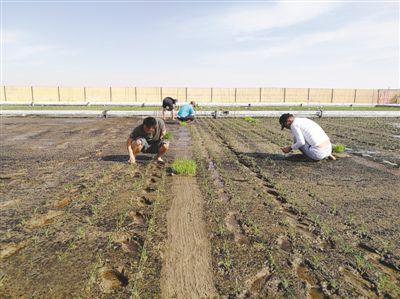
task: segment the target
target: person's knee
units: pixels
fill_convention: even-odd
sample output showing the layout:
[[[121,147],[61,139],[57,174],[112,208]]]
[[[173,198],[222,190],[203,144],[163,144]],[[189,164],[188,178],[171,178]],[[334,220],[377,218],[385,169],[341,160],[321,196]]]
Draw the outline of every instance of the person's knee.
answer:
[[[142,141],[140,139],[136,139],[138,140],[134,140],[136,141],[133,143],[135,148],[141,149],[143,145]]]

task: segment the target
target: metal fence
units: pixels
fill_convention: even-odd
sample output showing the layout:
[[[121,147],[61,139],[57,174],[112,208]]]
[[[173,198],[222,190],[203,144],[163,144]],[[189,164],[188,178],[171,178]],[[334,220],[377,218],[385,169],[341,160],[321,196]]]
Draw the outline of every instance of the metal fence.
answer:
[[[248,104],[253,103],[270,104],[381,104],[400,103],[400,89],[338,89],[316,88],[189,88],[153,87],[72,87],[50,86],[1,86],[0,99],[1,104],[13,104],[84,105],[90,104],[111,105],[132,105],[145,104],[150,105],[154,104],[159,105],[163,98],[169,96],[178,99],[183,102],[193,100],[200,104]]]

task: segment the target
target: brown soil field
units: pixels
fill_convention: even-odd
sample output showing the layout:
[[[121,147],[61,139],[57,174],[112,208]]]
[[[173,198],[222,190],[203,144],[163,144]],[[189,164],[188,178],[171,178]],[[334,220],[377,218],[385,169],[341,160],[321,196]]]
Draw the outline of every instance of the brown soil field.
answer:
[[[180,126],[174,122],[167,122],[167,130],[173,134],[165,165],[155,163],[150,155],[140,155],[136,166],[127,164],[126,139],[133,127],[142,121],[138,118],[1,118],[0,195],[0,298],[309,298],[400,298],[400,119],[354,118],[350,119],[316,118],[334,143],[343,143],[347,152],[337,155],[337,161],[312,162],[299,155],[283,155],[279,148],[290,144],[291,136],[287,130],[281,131],[276,118],[263,118],[251,124],[242,119],[199,119],[187,126]],[[191,158],[197,162],[197,175],[188,177],[170,174],[170,164],[176,158]]]

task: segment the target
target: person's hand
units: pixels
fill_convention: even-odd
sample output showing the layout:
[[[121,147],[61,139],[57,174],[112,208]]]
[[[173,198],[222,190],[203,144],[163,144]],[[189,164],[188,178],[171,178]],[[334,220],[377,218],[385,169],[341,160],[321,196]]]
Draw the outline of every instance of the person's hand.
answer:
[[[287,153],[291,152],[291,150],[292,150],[290,146],[286,147],[281,148],[282,152]]]
[[[163,140],[167,132],[166,131],[162,131],[161,135],[160,136],[160,140]]]
[[[136,161],[134,157],[130,157],[130,160],[129,158],[128,163],[133,165],[136,164]]]

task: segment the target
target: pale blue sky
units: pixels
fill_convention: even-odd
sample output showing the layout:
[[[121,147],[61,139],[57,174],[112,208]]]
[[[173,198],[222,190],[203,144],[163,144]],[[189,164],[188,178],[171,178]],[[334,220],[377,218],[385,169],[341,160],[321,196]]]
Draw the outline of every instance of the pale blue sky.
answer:
[[[276,1],[270,2],[167,2],[81,2],[77,1],[17,2],[2,2],[2,84],[10,85],[119,86],[133,86],[276,87],[312,87],[399,88],[399,2],[325,2],[321,3]]]

